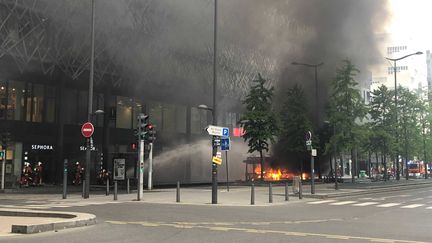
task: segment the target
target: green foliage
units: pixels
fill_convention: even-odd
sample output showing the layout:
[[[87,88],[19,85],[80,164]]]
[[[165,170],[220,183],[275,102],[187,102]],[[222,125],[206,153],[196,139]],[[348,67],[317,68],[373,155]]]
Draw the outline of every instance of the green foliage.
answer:
[[[250,91],[243,103],[246,105],[246,111],[240,120],[247,121],[243,125],[245,132],[243,136],[244,140],[248,141],[249,153],[252,153],[256,151],[261,153],[269,150],[269,142],[273,143],[278,131],[276,116],[272,110],[272,105],[273,87],[269,88],[265,88],[266,80],[262,78],[259,73],[258,79],[253,81],[256,84],[252,86]]]
[[[360,93],[357,87],[358,84],[354,78],[360,72],[349,60],[345,60],[340,68],[337,68],[336,75],[331,84],[332,92],[330,96],[329,104],[327,114],[330,120],[331,124],[335,125],[336,134],[332,138],[330,144],[332,145],[337,144],[338,151],[346,151],[353,148],[360,143],[359,134],[361,134],[361,127],[358,123],[359,119],[363,119],[366,112]]]
[[[308,103],[304,93],[301,87],[297,85],[287,90],[284,103],[280,113],[281,125],[281,131],[279,137],[279,144],[286,152],[298,154],[302,154],[306,153],[305,139],[305,135],[307,131],[312,131],[312,125],[307,115],[308,113]]]

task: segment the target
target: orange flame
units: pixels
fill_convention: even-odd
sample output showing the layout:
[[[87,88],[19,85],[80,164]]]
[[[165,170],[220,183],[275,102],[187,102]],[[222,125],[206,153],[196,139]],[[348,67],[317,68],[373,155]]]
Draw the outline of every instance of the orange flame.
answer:
[[[293,177],[293,174],[288,172],[286,169],[276,168],[272,168],[268,167],[270,168],[265,168],[265,170],[263,172],[263,176],[265,180],[277,181],[285,179],[288,179]],[[254,172],[256,176],[256,178],[260,179],[261,177],[261,166],[259,165],[258,164],[255,168]]]

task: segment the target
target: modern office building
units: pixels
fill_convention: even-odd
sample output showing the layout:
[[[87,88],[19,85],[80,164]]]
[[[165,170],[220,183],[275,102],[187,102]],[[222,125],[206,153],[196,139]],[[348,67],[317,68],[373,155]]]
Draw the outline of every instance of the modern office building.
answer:
[[[136,141],[133,130],[136,126],[136,115],[142,112],[148,114],[157,131],[157,139],[155,143],[155,183],[171,183],[179,180],[183,182],[210,182],[211,153],[210,138],[202,129],[212,121],[211,113],[197,108],[199,104],[212,105],[212,58],[205,44],[212,43],[212,30],[200,42],[192,35],[189,40],[172,43],[164,42],[159,37],[173,31],[167,27],[162,27],[152,18],[159,14],[157,6],[141,6],[139,1],[114,1],[104,5],[96,4],[96,43],[95,78],[93,110],[104,110],[104,115],[93,115],[92,120],[95,126],[91,162],[91,172],[92,182],[100,167],[111,169],[113,158],[126,158],[127,176],[134,177],[137,154],[133,145]],[[64,159],[68,160],[70,171],[76,161],[84,165],[85,151],[85,140],[80,133],[81,125],[87,120],[90,44],[91,8],[90,4],[58,3],[54,1],[0,1],[0,133],[9,132],[11,140],[7,147],[5,171],[6,177],[6,188],[18,185],[23,163],[27,161],[33,165],[40,161],[44,168],[44,182],[57,183],[61,181]],[[259,72],[266,74],[267,70],[256,68],[266,66],[260,64],[260,55],[253,55],[254,60],[243,63],[240,71],[235,65],[225,66],[218,65],[218,125],[234,128],[240,116],[242,92],[248,87],[248,82]],[[241,166],[242,156],[246,153],[243,144],[239,142],[238,149],[229,153],[233,168]],[[221,58],[227,61],[236,56],[234,51],[221,48]],[[234,172],[231,179],[240,179],[243,167],[236,176]],[[111,12],[102,10],[110,7],[116,10]],[[121,15],[122,22],[114,18]],[[197,46],[189,45],[192,40]],[[207,12],[211,13],[211,5]],[[184,31],[180,29],[175,34]]]

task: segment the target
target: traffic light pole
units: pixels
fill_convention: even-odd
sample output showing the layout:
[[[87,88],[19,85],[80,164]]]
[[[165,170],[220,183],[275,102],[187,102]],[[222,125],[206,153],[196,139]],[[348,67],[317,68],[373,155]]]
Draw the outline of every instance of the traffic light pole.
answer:
[[[152,190],[152,175],[153,159],[153,143],[149,143],[149,148],[150,146],[149,153],[149,159],[148,182],[148,189],[151,190]]]
[[[138,171],[138,178],[137,199],[138,201],[142,200],[143,196],[143,182],[144,164],[144,141],[145,140],[141,139],[139,141],[139,154],[138,167],[137,165]]]
[[[2,167],[2,173],[1,186],[1,190],[4,190],[5,186],[5,172],[6,156],[6,148],[3,148],[3,152]]]

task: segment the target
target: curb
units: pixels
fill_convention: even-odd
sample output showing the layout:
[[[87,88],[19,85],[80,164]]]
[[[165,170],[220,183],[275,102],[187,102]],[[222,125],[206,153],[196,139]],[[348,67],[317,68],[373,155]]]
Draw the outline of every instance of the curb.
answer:
[[[379,193],[381,192],[398,191],[427,187],[432,185],[431,183],[419,183],[421,184],[401,185],[393,185],[385,186],[377,188],[373,188],[357,189],[360,191],[352,192],[337,193],[331,194],[317,194],[313,195],[307,194],[303,194],[303,197],[306,198],[325,199],[330,198],[345,197],[361,195]]]
[[[61,218],[60,220],[54,219],[52,223],[34,224],[11,225],[11,233],[28,234],[38,233],[63,229],[93,225],[96,224],[96,216],[92,214],[82,213],[60,212],[39,211],[29,210],[20,209],[20,211],[14,211],[17,209],[0,209],[0,216],[21,217],[48,217]]]

